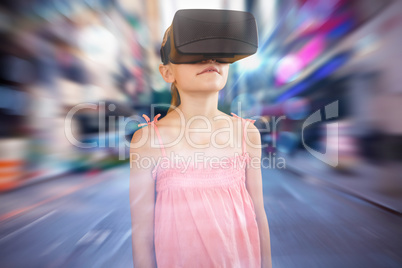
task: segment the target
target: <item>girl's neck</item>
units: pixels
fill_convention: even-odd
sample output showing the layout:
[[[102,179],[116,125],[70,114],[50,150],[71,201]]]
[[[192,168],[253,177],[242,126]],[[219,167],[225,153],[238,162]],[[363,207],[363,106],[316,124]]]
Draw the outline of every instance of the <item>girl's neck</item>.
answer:
[[[191,119],[196,116],[200,116],[205,118],[211,120],[215,117],[222,114],[222,112],[218,110],[218,100],[217,96],[218,92],[217,91],[216,96],[210,96],[212,95],[207,96],[205,95],[201,97],[192,97],[188,98],[188,97],[181,98],[181,104],[177,108],[179,112],[187,121]]]

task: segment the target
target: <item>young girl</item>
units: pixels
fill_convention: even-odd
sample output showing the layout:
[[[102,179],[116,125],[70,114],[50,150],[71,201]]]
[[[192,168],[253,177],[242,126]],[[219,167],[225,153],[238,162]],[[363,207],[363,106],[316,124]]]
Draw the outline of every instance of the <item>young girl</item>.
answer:
[[[169,268],[178,267],[271,267],[270,239],[267,218],[264,208],[262,186],[260,136],[257,128],[253,125],[254,120],[244,119],[234,114],[229,116],[218,110],[218,93],[226,84],[229,67],[229,63],[219,63],[212,59],[192,64],[161,64],[159,70],[164,80],[172,85],[172,101],[171,108],[165,117],[159,120],[160,113],[151,122],[146,115],[148,127],[144,127],[136,131],[132,139],[130,159],[130,202],[132,217],[132,237],[134,268],[149,267]],[[167,29],[164,37],[163,46],[171,28]]]

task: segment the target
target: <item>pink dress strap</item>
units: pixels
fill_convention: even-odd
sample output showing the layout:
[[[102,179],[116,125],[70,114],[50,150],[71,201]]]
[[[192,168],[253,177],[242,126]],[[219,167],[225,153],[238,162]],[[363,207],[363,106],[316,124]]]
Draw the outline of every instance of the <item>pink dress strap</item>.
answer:
[[[143,114],[142,116],[144,117],[147,122],[148,123],[144,123],[138,124],[139,128],[140,126],[149,125],[153,126],[157,135],[161,149],[163,157],[164,156],[166,156],[165,150],[160,134],[158,129],[155,123],[159,120],[158,119],[161,115],[162,114],[158,114],[155,116],[153,121],[150,121],[150,119],[147,115]]]
[[[241,119],[242,121],[243,130],[242,145],[242,149],[243,155],[246,154],[246,136],[247,138],[246,131],[246,127],[245,125],[246,121],[253,123],[257,120],[247,119],[240,117],[234,113],[232,112],[231,114],[235,117]]]

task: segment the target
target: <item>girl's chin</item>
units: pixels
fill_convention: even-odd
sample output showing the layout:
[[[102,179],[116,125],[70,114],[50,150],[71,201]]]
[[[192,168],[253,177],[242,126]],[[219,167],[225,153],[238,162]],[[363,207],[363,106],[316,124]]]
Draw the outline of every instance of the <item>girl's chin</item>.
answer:
[[[221,86],[213,85],[209,85],[211,86],[204,86],[200,87],[202,86],[195,88],[187,90],[189,91],[199,91],[212,92],[219,91],[224,88]]]
[[[180,89],[183,91],[218,91],[224,88],[225,84],[224,81],[212,81],[214,80],[207,81],[203,80],[205,81],[194,81],[194,83],[187,83],[189,84],[179,86],[179,90]]]

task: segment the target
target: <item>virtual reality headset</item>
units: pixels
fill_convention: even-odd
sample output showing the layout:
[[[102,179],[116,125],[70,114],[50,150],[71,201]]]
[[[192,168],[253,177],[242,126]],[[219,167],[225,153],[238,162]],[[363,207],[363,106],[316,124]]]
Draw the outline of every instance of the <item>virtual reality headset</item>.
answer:
[[[248,12],[228,10],[198,9],[185,9],[176,11],[166,43],[161,48],[161,59],[164,64],[172,63],[177,64],[194,63],[212,59],[222,63],[231,63],[256,53],[258,46],[258,36],[256,22],[254,16]]]

